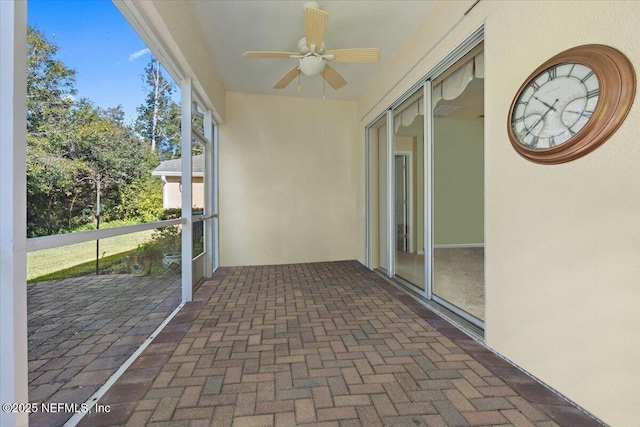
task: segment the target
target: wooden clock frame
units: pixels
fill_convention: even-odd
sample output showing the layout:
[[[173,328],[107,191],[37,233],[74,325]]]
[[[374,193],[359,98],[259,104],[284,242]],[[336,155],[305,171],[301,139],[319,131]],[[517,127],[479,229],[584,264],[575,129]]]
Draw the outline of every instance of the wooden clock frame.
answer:
[[[636,75],[630,60],[621,52],[609,46],[593,44],[571,48],[552,57],[537,68],[519,88],[511,104],[507,124],[509,138],[513,147],[523,157],[538,164],[558,164],[572,161],[589,153],[604,143],[619,127],[626,117],[632,105],[636,90]],[[585,126],[567,141],[555,147],[539,149],[529,147],[521,143],[515,136],[512,126],[513,112],[517,101],[529,83],[545,70],[562,63],[581,63],[595,72],[599,85],[599,98],[592,116]]]

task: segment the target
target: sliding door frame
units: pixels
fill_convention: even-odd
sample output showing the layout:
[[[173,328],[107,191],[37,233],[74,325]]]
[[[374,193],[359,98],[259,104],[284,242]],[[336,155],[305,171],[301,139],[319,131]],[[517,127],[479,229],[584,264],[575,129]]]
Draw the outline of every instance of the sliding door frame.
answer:
[[[386,188],[387,192],[387,257],[388,266],[387,275],[392,279],[395,275],[395,231],[396,226],[395,203],[395,179],[394,175],[395,162],[394,145],[395,125],[393,109],[388,109],[386,115],[387,126],[386,151],[386,160],[387,184]]]
[[[427,79],[424,83],[422,88],[423,92],[424,112],[424,160],[424,221],[425,271],[425,282],[424,297],[430,300],[434,298],[433,291],[433,186],[433,145],[434,137],[433,133],[434,125],[432,102],[432,79]]]
[[[380,166],[376,162],[374,166],[372,143],[376,141],[376,149],[379,149],[379,139],[370,137],[373,131],[379,132],[375,125],[384,118],[387,127],[385,151],[386,155],[386,183],[392,182],[394,150],[393,140],[389,138],[394,134],[390,130],[393,126],[393,110],[385,110],[372,121],[365,129],[365,183],[366,187],[365,196],[366,204],[365,221],[366,225],[365,238],[365,254],[364,258],[369,268],[374,269],[374,265],[379,264],[380,259],[374,260],[374,245],[380,245],[380,235],[375,242],[373,227],[380,227],[380,217],[375,225],[372,218],[372,211],[379,208],[379,201],[374,204],[373,189],[374,178],[372,175],[374,170]],[[378,259],[384,254],[388,268],[380,267],[388,277],[393,278],[395,267],[394,246],[389,244],[389,240],[392,236],[394,227],[395,216],[393,212],[393,205],[388,202],[393,202],[393,189],[387,185],[386,190],[387,201],[386,210],[387,217],[384,226],[387,236],[387,248],[379,247],[378,252]]]

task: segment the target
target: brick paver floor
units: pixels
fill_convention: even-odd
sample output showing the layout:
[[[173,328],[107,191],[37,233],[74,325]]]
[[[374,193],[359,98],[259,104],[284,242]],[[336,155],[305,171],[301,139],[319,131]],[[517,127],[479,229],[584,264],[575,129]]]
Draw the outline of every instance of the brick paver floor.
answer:
[[[56,403],[84,403],[152,333],[181,302],[180,276],[170,273],[159,276],[106,275],[81,277],[30,284],[27,289],[28,318],[29,398],[31,402]],[[29,416],[31,426],[48,426],[61,425],[73,414],[66,412],[45,414],[35,413]]]
[[[121,425],[214,426],[453,426],[504,425],[527,426],[591,426],[600,424],[485,348],[428,309],[356,261],[270,266],[222,268],[194,294],[194,302],[188,303],[99,403],[110,407],[111,412],[87,415],[79,424],[87,426]]]

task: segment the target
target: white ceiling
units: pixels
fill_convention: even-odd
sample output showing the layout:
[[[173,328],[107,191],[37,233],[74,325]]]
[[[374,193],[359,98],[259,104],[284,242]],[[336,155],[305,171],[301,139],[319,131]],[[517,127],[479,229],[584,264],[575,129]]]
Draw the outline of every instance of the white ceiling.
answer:
[[[298,40],[304,36],[304,0],[254,0],[216,1],[190,0],[189,5],[209,48],[215,64],[212,64],[227,91],[233,91],[319,98],[323,97],[323,78],[301,76],[302,91],[298,92],[297,79],[284,89],[276,90],[271,87],[296,64],[294,59],[244,59],[241,54],[248,50],[297,51]],[[349,83],[337,91],[326,84],[326,99],[358,99],[370,81],[381,69],[382,64],[387,61],[433,6],[435,2],[430,0],[402,1],[319,0],[320,8],[330,14],[325,35],[325,49],[376,47],[381,51],[381,62],[376,64],[330,63]]]

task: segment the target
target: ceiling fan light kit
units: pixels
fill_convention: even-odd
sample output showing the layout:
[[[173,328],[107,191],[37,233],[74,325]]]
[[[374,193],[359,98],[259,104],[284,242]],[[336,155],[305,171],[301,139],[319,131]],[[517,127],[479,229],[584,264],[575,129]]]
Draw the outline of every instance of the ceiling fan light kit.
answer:
[[[328,21],[328,13],[321,10],[317,2],[309,1],[304,3],[305,23],[305,36],[298,41],[298,52],[260,51],[248,51],[243,54],[243,58],[286,58],[298,60],[298,64],[284,75],[272,88],[277,89],[282,89],[288,86],[294,79],[302,74],[309,77],[320,75],[335,90],[340,89],[348,82],[334,69],[326,63],[330,61],[352,63],[377,63],[380,59],[379,48],[351,48],[325,51],[324,36]]]
[[[308,56],[300,58],[299,67],[300,71],[306,76],[311,77],[319,75],[324,70],[326,65],[326,61],[319,57],[313,56]]]

